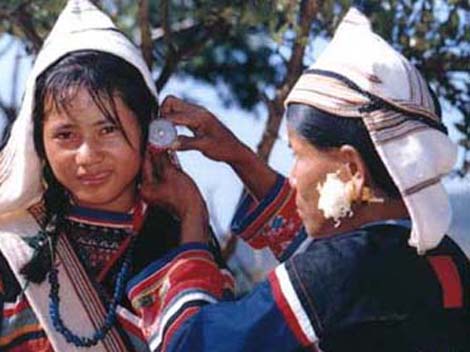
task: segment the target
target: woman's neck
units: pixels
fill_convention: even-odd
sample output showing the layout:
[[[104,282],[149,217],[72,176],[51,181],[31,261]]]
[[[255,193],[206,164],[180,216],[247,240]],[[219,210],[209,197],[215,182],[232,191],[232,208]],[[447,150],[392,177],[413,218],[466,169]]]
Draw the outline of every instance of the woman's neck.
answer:
[[[84,208],[90,209],[98,211],[103,211],[121,213],[126,213],[130,211],[137,204],[138,200],[136,193],[122,196],[112,201],[101,204],[100,203],[96,203],[80,202],[82,201],[72,199],[72,204],[79,207]]]
[[[383,221],[391,219],[409,218],[409,214],[403,201],[400,199],[385,198],[383,202],[375,203],[358,204],[353,207],[353,213],[351,217],[342,218],[340,225],[336,228],[333,220],[327,220],[318,232],[323,237],[324,235],[329,236],[335,235],[351,231],[371,222]]]

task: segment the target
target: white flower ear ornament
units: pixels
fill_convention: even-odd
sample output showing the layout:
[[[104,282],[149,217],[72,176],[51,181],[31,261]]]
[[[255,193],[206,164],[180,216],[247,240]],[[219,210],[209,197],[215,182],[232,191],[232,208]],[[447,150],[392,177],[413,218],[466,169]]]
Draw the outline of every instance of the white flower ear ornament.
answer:
[[[339,176],[339,172],[327,173],[325,182],[322,184],[320,183],[316,186],[319,193],[318,209],[322,211],[326,219],[332,218],[334,221],[334,225],[337,229],[341,224],[341,218],[353,216],[352,204],[356,201],[371,203],[383,202],[385,199],[375,197],[371,189],[367,186],[362,188],[362,193],[358,188],[355,175],[347,182],[342,181]]]

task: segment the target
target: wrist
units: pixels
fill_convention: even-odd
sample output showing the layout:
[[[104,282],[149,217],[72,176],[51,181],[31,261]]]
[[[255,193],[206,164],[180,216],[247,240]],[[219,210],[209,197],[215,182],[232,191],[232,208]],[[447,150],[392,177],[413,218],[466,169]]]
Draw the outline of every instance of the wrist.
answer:
[[[277,173],[269,167],[267,163],[264,161],[248,147],[244,145],[242,145],[240,150],[235,150],[238,157],[229,164],[242,181],[245,187],[257,201],[263,198],[275,184],[277,179]]]
[[[257,157],[255,153],[246,145],[239,142],[237,146],[232,149],[231,157],[229,160],[225,161],[235,170],[239,169],[251,164],[256,161]]]
[[[208,239],[208,216],[207,209],[203,206],[196,206],[190,208],[181,218],[181,239],[180,244],[184,244],[188,243],[195,242],[207,243]]]

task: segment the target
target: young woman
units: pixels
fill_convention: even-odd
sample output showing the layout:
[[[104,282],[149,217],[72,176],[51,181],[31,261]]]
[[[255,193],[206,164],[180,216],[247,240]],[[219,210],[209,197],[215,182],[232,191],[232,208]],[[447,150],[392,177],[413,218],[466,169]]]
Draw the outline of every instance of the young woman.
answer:
[[[37,59],[30,79],[20,115],[11,128],[8,141],[1,152],[0,175],[0,302],[2,310],[0,328],[0,351],[65,351],[82,350],[105,351],[149,351],[141,326],[147,317],[138,315],[125,294],[126,282],[178,244],[191,241],[191,231],[186,222],[180,223],[174,215],[204,222],[204,207],[178,208],[179,213],[171,214],[152,204],[154,198],[170,189],[160,189],[155,177],[159,165],[169,162],[165,153],[150,158],[146,151],[149,122],[156,117],[158,106],[151,76],[137,49],[114,27],[109,19],[88,1],[70,1],[59,19]],[[150,296],[136,305],[150,305],[157,298]],[[227,277],[226,295],[231,289],[230,276]],[[179,187],[194,188],[193,183],[185,183]]]
[[[174,250],[139,275],[140,282],[129,282],[128,293],[131,302],[137,302],[150,294],[148,288],[161,299],[148,307],[141,307],[141,312],[151,317],[145,331],[153,351],[296,351],[300,350],[349,351],[465,351],[470,349],[470,262],[458,246],[445,234],[450,218],[447,198],[439,179],[450,170],[455,159],[455,148],[448,138],[439,118],[439,107],[419,73],[410,63],[371,31],[368,20],[356,9],[352,9],[340,25],[331,43],[313,66],[301,76],[286,101],[289,139],[295,158],[288,182],[265,166],[206,110],[171,97],[162,104],[161,114],[176,123],[188,126],[195,132],[193,137],[179,138],[179,149],[198,149],[211,158],[228,162],[250,188],[252,197],[242,204],[236,217],[234,231],[255,247],[269,246],[282,262],[268,277],[247,296],[235,302],[220,301],[223,278],[204,243],[207,236],[204,226],[194,223],[200,230],[199,245],[185,244]],[[197,204],[201,198],[193,192],[173,196],[172,206],[176,208],[183,198]],[[161,184],[171,184],[175,179],[184,180],[184,175],[170,175],[171,164],[162,176]]]

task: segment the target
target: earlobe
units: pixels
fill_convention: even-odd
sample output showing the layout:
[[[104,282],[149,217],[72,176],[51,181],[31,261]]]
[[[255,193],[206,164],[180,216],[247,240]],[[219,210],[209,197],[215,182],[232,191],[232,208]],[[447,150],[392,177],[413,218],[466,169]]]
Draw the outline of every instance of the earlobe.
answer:
[[[367,185],[371,182],[367,167],[363,159],[357,149],[348,145],[343,145],[340,150],[342,157],[346,164],[345,167],[347,175],[349,192],[352,202],[363,202],[368,203],[383,202],[384,199],[376,197],[371,187]]]
[[[374,193],[372,188],[366,185],[367,171],[365,168],[365,164],[362,163],[362,167],[361,164],[356,164],[356,171],[357,172],[353,173],[350,167],[351,177],[349,181],[348,180],[348,185],[351,199],[353,202],[368,203],[379,203],[384,202],[384,199],[376,197]]]
[[[366,165],[357,149],[352,146],[348,145],[343,145],[340,149],[340,154],[341,158],[345,164],[346,174],[347,180],[353,180],[356,188],[361,189],[365,185],[367,177],[367,169]]]
[[[361,195],[363,191],[366,186],[366,177],[365,170],[362,165],[356,162],[351,162],[346,165],[346,167],[348,174],[348,182],[351,186],[354,191],[353,192],[354,195],[353,200],[356,201],[361,199]]]

